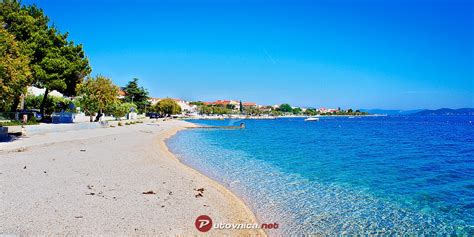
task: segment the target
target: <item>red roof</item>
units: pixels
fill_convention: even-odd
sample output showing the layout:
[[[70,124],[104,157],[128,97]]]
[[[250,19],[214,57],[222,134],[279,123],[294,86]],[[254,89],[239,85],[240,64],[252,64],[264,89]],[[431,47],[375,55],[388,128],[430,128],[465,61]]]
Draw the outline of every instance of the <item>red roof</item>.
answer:
[[[204,102],[205,105],[225,105],[230,104],[231,101],[229,100],[218,100],[214,102]]]
[[[119,96],[125,96],[126,94],[126,92],[120,89],[118,91]]]
[[[243,102],[242,105],[245,106],[256,106],[256,103],[254,102]]]

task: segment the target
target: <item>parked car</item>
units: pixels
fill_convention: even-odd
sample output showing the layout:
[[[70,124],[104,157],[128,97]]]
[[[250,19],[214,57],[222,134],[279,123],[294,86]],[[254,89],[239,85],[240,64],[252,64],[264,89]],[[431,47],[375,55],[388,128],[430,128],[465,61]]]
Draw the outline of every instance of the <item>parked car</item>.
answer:
[[[25,113],[28,117],[28,119],[32,119],[33,116],[37,121],[42,120],[43,116],[38,110],[31,109],[33,110],[22,110],[18,111],[19,118],[21,118]]]
[[[164,116],[158,113],[150,112],[145,114],[147,115],[146,116],[150,118],[163,118]]]

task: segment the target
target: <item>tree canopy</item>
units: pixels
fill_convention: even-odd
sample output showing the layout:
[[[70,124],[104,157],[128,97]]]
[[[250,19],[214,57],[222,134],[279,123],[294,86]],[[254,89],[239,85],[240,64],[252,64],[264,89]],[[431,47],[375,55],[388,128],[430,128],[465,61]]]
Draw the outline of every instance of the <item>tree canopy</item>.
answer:
[[[31,72],[29,66],[30,59],[24,54],[24,48],[20,43],[15,40],[14,36],[7,31],[2,27],[0,27],[0,111],[4,111],[11,110],[15,103],[21,95],[26,93],[27,86],[31,84]]]
[[[177,114],[181,113],[181,108],[175,100],[168,98],[167,98],[160,101],[155,105],[153,109],[158,112],[165,115],[170,115]]]
[[[46,89],[41,107],[41,112],[43,112],[45,102],[50,91],[56,90],[68,96],[75,95],[77,86],[91,71],[88,60],[85,56],[82,45],[75,45],[74,42],[68,40],[68,33],[62,34],[53,26],[49,26],[49,18],[44,14],[42,10],[33,5],[27,6],[23,6],[16,0],[5,0],[0,3],[0,22],[3,22],[3,27],[25,46],[25,52],[30,57],[29,67],[34,78],[33,85]]]
[[[135,104],[129,103],[124,103],[120,101],[117,101],[107,108],[107,111],[113,115],[116,119],[119,119],[123,117],[129,113],[133,107],[135,110],[137,106]]]
[[[83,83],[79,85],[78,89],[79,99],[78,97],[79,104],[82,110],[91,116],[97,112],[101,112],[118,101],[118,87],[112,83],[112,82],[109,78],[102,76],[88,77]]]
[[[283,112],[287,112],[288,113],[293,111],[292,107],[288,104],[281,104],[279,107],[279,111]]]
[[[135,78],[129,82],[128,83],[123,89],[126,94],[123,101],[137,105],[139,112],[145,112],[145,109],[150,106],[150,102],[148,101],[149,97],[148,91],[145,88],[138,85],[138,78]]]

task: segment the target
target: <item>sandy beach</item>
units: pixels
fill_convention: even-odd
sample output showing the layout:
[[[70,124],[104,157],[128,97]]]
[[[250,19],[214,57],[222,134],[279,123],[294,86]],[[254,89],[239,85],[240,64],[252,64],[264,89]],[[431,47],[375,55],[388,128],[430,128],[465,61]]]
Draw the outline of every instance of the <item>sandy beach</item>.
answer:
[[[167,148],[164,141],[178,131],[193,124],[182,121],[164,121],[155,123],[148,122],[128,126],[39,133],[8,143],[0,143],[0,230],[0,234],[41,235],[161,235],[201,235],[194,225],[197,215],[207,215],[211,217],[215,223],[257,223],[253,214],[240,199],[219,184],[180,162]],[[259,230],[219,230],[213,229],[203,234],[211,236],[220,235],[245,235],[262,236],[266,234]]]

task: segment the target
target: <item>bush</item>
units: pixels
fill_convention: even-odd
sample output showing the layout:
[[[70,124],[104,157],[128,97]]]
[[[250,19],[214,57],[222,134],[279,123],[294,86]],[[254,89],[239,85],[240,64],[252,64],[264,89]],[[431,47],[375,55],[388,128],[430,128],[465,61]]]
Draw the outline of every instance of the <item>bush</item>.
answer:
[[[20,121],[16,121],[4,122],[0,123],[0,126],[11,126],[28,125],[38,125],[39,123],[35,120],[28,120],[26,124],[24,124]]]
[[[175,100],[168,98],[167,98],[160,101],[154,106],[153,105],[152,110],[160,113],[169,115],[178,114],[182,112],[181,108]]]
[[[128,113],[130,112],[132,108],[136,111],[137,110],[137,106],[136,105],[131,103],[127,103],[117,102],[107,108],[107,112],[111,114],[117,119],[119,119],[123,117]]]
[[[45,103],[45,115],[49,115],[55,112],[59,112],[63,111],[68,112],[75,112],[74,109],[70,109],[72,108],[70,107],[75,108],[76,106],[75,102],[67,98],[60,97],[54,96],[48,96],[48,97]],[[25,99],[25,109],[31,110],[36,109],[40,110],[41,103],[43,99],[43,95],[33,96],[35,95],[28,95]],[[73,106],[70,105],[72,104]]]

